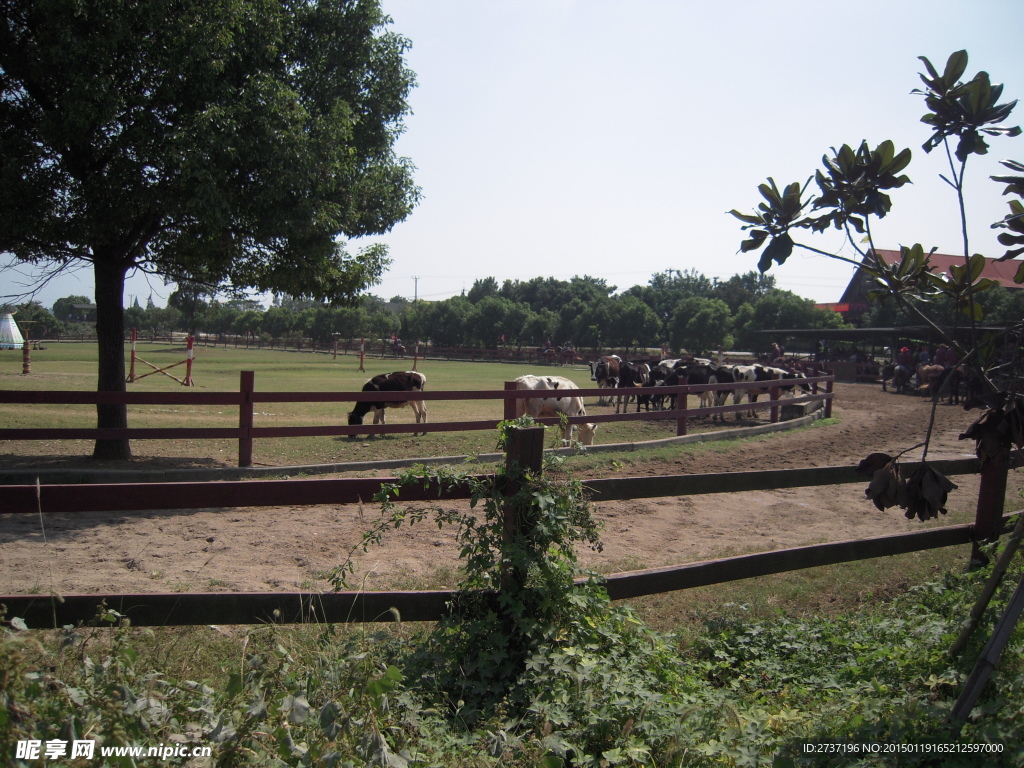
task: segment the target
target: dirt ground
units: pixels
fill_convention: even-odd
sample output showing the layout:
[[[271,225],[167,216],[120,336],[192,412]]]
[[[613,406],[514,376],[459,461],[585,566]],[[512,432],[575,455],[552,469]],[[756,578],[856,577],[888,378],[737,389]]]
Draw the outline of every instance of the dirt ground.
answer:
[[[0,594],[86,594],[142,592],[311,590],[331,588],[326,578],[379,513],[371,504],[361,509],[351,506],[115,513],[31,515],[0,514]],[[644,499],[596,504],[596,515],[604,523],[603,553],[584,553],[585,564],[609,572],[692,562],[725,555],[860,538],[972,521],[978,485],[976,476],[957,476],[948,516],[925,523],[906,520],[899,508],[880,512],[863,496],[866,484],[692,497]],[[724,443],[667,460],[636,462],[633,453],[620,456],[622,467],[594,471],[594,476],[633,476],[777,469],[855,464],[872,451],[896,453],[923,441],[930,402],[911,396],[886,393],[869,384],[838,384],[835,408],[838,424],[771,435],[752,442]],[[357,556],[356,579],[369,589],[453,587],[458,551],[453,532],[425,522],[390,534],[382,547]],[[929,455],[933,459],[972,457],[974,445],[957,437],[980,413],[940,404]],[[1020,470],[1011,472],[1008,509],[1019,509],[1024,476]],[[907,454],[907,461],[920,460],[919,448]]]

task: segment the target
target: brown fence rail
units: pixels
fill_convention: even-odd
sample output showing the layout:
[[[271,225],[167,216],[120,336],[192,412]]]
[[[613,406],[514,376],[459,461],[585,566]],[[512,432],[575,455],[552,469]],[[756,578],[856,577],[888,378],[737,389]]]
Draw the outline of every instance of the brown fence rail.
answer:
[[[22,391],[0,390],[0,404],[48,404],[204,405],[236,406],[239,411],[239,427],[127,428],[121,429],[78,428],[0,429],[0,440],[199,439],[237,439],[239,444],[239,467],[251,467],[254,439],[291,437],[372,435],[440,431],[494,430],[499,419],[421,424],[296,426],[292,427],[254,427],[255,405],[259,403],[317,402],[391,402],[396,398],[393,392],[256,392],[254,371],[241,371],[239,392],[163,392]],[[780,406],[823,402],[826,416],[831,416],[834,376],[806,378],[811,394],[781,400],[779,388],[773,387],[768,400],[709,408],[688,408],[688,397],[708,391],[765,389],[771,382],[608,389],[575,389],[572,394],[584,397],[655,395],[676,396],[676,409],[658,411],[571,417],[569,423],[600,423],[637,420],[676,420],[676,435],[686,435],[688,420],[713,414],[722,415],[753,409],[769,411],[769,421],[778,422]],[[503,390],[409,392],[401,394],[404,400],[504,400],[503,419],[514,418],[516,400],[548,396],[549,392],[516,391],[513,382],[506,382]],[[559,419],[537,419],[542,424],[557,424]],[[819,394],[819,384],[826,390]]]
[[[350,621],[433,621],[445,616],[458,593],[451,591],[401,591],[393,592],[285,593],[202,593],[30,596],[0,596],[10,616],[22,617],[28,625],[39,629],[91,620],[101,602],[127,616],[138,626],[202,624],[239,624]],[[997,534],[1002,524],[1003,496],[992,489],[1005,488],[1008,463],[990,462],[982,467],[978,510],[975,523],[861,540],[829,543],[615,575],[607,578],[607,590],[613,599],[628,598],[826,565],[987,540]],[[157,494],[152,484],[10,486],[4,489],[4,512],[34,514],[163,509],[183,509],[350,503],[371,498],[384,483],[394,482],[394,478],[375,479],[324,479],[160,484]],[[851,466],[791,470],[586,480],[595,501],[762,490],[866,482]],[[933,462],[933,466],[948,475],[976,473],[980,467],[976,459]],[[400,498],[410,501],[443,498],[436,486],[403,487]],[[442,495],[445,499],[468,498],[467,490],[457,488]]]

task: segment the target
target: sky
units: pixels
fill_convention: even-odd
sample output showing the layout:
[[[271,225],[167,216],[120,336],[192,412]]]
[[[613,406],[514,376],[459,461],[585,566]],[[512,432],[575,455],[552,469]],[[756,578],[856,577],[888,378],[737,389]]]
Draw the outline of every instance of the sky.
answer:
[[[589,275],[623,291],[666,270],[695,271],[720,280],[756,269],[758,255],[738,253],[744,234],[729,209],[751,212],[761,199],[756,188],[770,176],[781,186],[810,179],[831,147],[890,140],[915,156],[907,171],[914,184],[892,191],[892,212],[871,226],[879,249],[919,243],[946,253],[963,253],[955,191],[939,177],[949,173],[945,153],[920,148],[929,135],[922,96],[914,95],[926,55],[940,72],[949,54],[964,48],[970,54],[966,78],[983,69],[1005,86],[1002,101],[1024,97],[1024,14],[1018,0],[861,0],[855,3],[786,0],[709,3],[670,0],[519,0],[514,3],[471,0],[381,0],[397,31],[413,44],[405,59],[418,80],[396,153],[412,160],[423,199],[410,217],[385,235],[349,242],[350,251],[377,241],[387,243],[393,262],[373,295],[438,300],[469,290],[476,279],[523,280]],[[993,257],[1003,252],[990,225],[1008,211],[1002,187],[987,177],[1006,172],[999,159],[1024,160],[1024,138],[995,137],[988,156],[970,158],[967,179],[969,250]],[[798,249],[784,265],[772,268],[777,286],[819,302],[836,302],[853,274],[852,266]],[[36,297],[46,305],[73,292],[92,296],[91,275],[86,271],[50,284]],[[161,306],[174,287],[138,275],[126,284],[126,302],[152,297]],[[837,232],[801,235],[798,242],[853,258],[856,254]],[[1008,123],[1024,125],[1024,104]]]

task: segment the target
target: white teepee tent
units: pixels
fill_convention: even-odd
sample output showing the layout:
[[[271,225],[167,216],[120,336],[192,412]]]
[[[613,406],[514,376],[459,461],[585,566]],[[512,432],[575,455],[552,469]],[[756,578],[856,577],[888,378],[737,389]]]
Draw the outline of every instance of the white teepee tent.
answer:
[[[24,339],[20,330],[13,317],[13,313],[3,313],[0,317],[0,348],[21,348],[24,343]]]

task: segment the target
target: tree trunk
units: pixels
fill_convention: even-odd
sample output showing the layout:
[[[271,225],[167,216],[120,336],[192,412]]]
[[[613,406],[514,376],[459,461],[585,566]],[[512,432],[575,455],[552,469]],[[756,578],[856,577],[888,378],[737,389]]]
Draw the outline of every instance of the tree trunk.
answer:
[[[123,297],[125,270],[118,260],[96,258],[94,272],[97,313],[98,365],[98,392],[126,392],[126,381],[124,351],[124,316]],[[95,444],[93,458],[109,460],[128,460],[132,457],[129,439],[98,439]],[[127,404],[97,404],[97,427],[102,428],[127,428]]]

